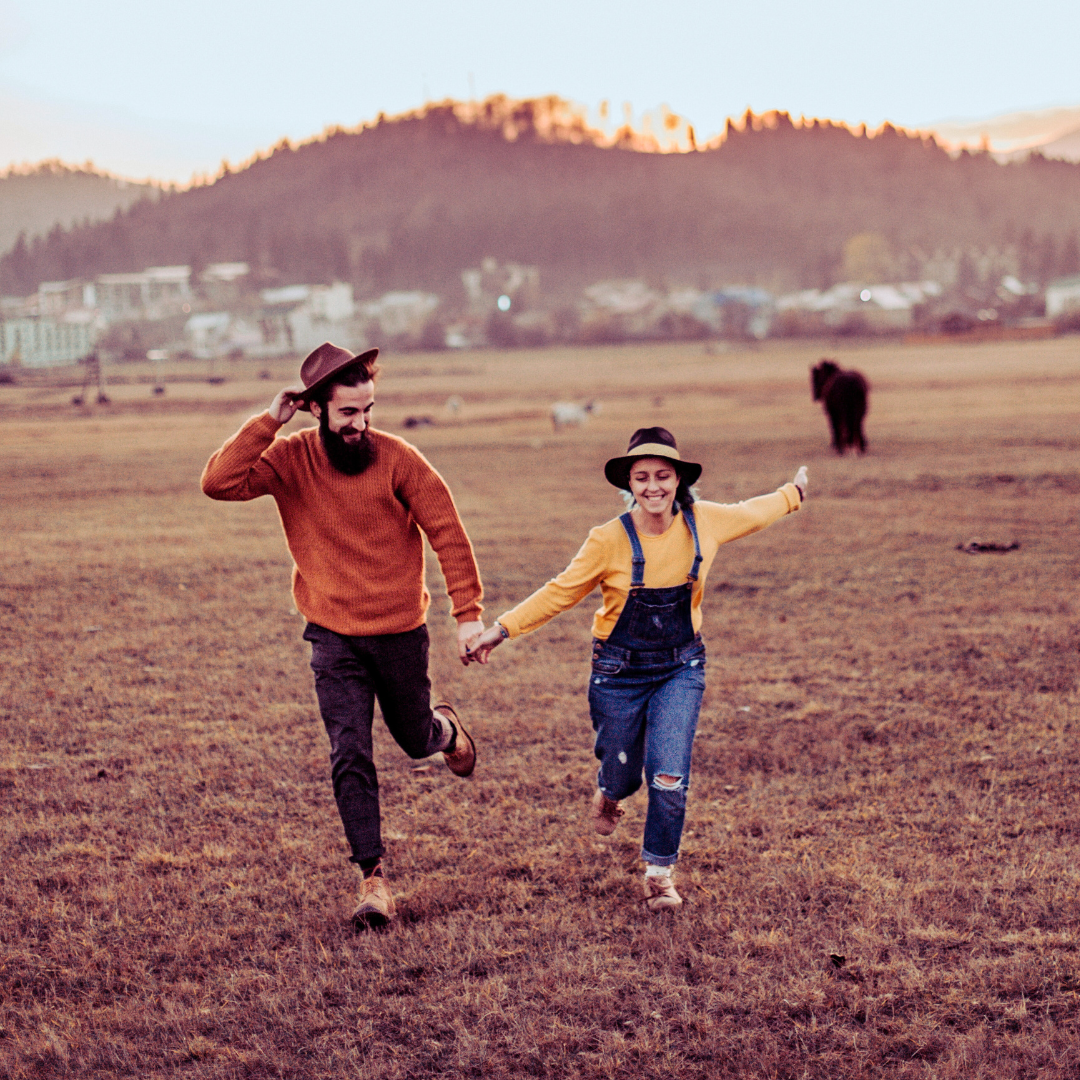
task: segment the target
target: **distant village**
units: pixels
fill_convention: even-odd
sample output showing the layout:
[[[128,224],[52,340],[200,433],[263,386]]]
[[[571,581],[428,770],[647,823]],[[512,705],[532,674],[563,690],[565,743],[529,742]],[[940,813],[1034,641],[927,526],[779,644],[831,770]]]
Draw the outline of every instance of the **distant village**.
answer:
[[[303,354],[327,339],[355,351],[374,345],[393,350],[426,350],[711,339],[754,342],[776,337],[827,337],[928,334],[965,335],[995,331],[1040,335],[1080,329],[1080,274],[1036,284],[1022,280],[1007,254],[951,253],[924,261],[920,281],[885,282],[872,275],[824,288],[775,293],[757,286],[735,285],[723,288],[662,287],[639,280],[602,280],[583,289],[571,302],[547,302],[537,267],[487,259],[460,272],[461,289],[452,297],[421,291],[395,291],[359,300],[348,282],[307,283],[261,288],[245,262],[214,263],[196,271],[187,265],[150,267],[137,272],[102,274],[91,280],[45,282],[29,297],[0,297],[0,361],[8,370],[68,365],[94,355],[113,362],[161,358],[206,360]]]

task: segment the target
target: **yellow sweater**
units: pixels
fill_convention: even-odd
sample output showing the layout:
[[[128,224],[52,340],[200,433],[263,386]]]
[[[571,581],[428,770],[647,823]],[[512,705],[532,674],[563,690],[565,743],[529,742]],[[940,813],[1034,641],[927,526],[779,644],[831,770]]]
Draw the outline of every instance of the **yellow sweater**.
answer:
[[[603,600],[593,619],[593,636],[604,641],[610,636],[625,604],[631,582],[632,554],[629,539],[618,517],[593,529],[568,568],[498,620],[513,638],[536,629],[560,613],[576,605],[599,585]],[[705,580],[720,545],[760,530],[800,507],[800,496],[794,484],[787,483],[777,491],[735,504],[722,504],[700,501],[693,504],[702,557],[698,580],[692,592],[692,623],[696,633],[702,625],[701,605]],[[666,588],[684,583],[693,564],[694,542],[680,513],[663,535],[652,537],[638,531],[645,559],[644,582],[645,588]]]
[[[316,428],[307,428],[277,439],[281,425],[266,412],[251,419],[210,458],[202,477],[203,492],[217,500],[244,501],[268,494],[275,498],[293,563],[293,596],[298,610],[310,621],[347,636],[366,636],[407,632],[423,624],[429,605],[421,530],[427,535],[438,558],[458,622],[479,618],[482,589],[473,551],[445,482],[417,449],[396,436],[372,429],[375,461],[362,475],[348,476],[332,467]]]

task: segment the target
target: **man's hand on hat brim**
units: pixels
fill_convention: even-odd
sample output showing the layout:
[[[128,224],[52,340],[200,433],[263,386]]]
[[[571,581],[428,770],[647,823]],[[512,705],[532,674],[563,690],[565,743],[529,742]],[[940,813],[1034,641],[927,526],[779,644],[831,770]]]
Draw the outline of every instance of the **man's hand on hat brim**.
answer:
[[[269,413],[274,420],[283,424],[291,420],[303,402],[303,396],[306,388],[301,384],[294,384],[279,391],[273,400],[269,408]]]

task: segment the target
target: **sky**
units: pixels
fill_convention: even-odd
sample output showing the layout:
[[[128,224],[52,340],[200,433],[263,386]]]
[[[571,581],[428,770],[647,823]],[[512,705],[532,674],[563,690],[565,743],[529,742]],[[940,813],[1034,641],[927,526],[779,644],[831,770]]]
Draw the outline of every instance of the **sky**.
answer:
[[[235,165],[286,137],[300,142],[333,125],[354,127],[379,115],[413,110],[429,100],[557,94],[594,111],[606,100],[620,118],[627,103],[636,117],[665,105],[692,123],[701,142],[722,131],[726,117],[773,109],[876,127],[885,121],[925,131],[941,123],[1080,104],[1080,4],[1073,0],[908,0],[904,4],[846,0],[759,0],[752,4],[727,0],[548,0],[543,4],[501,3],[496,0],[404,0],[376,4],[363,0],[262,1],[200,0],[155,4],[138,0],[0,0],[0,168],[57,157],[74,165],[89,161],[120,176],[181,182],[216,172],[225,158]]]

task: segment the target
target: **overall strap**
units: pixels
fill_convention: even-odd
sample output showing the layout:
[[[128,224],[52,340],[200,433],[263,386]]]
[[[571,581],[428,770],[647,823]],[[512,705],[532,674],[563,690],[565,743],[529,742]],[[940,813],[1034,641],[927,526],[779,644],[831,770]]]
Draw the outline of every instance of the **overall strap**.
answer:
[[[695,556],[691,571],[688,576],[688,581],[692,582],[696,582],[698,578],[698,572],[702,558],[699,540],[696,525],[695,516],[692,507],[686,507],[683,511],[687,524],[693,539],[695,551]]]
[[[632,572],[631,589],[643,588],[645,560],[638,536],[630,512],[625,512],[619,519],[624,528],[630,541],[632,552]]]

